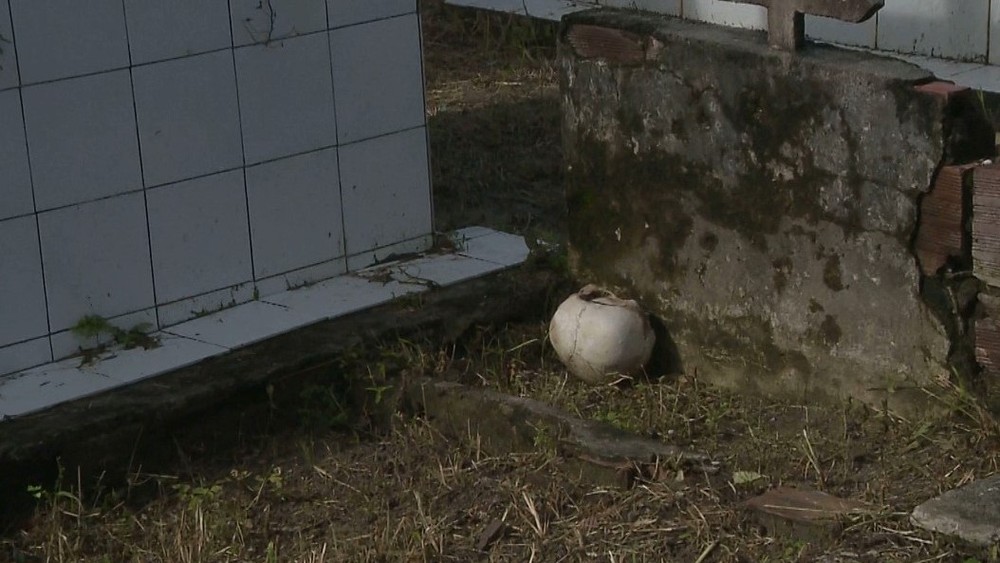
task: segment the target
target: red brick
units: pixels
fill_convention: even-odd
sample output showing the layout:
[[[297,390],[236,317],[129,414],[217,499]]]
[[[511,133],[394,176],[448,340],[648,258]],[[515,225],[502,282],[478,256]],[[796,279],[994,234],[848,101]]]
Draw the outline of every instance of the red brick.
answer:
[[[970,91],[970,88],[958,85],[952,82],[938,80],[918,85],[914,87],[916,91],[942,98],[947,102],[952,97],[959,94],[964,94]]]
[[[920,218],[915,241],[915,249],[924,275],[934,275],[947,261],[949,257],[961,257],[966,255],[968,251],[964,246],[964,230],[965,218],[963,214],[963,185],[969,178],[975,165],[943,166],[938,174],[930,191],[922,198],[920,206]]]

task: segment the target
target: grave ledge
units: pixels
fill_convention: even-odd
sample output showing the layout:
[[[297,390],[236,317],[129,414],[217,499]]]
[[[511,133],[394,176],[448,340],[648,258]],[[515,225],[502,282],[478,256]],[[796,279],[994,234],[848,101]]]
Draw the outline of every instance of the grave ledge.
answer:
[[[348,349],[374,338],[425,331],[453,338],[475,323],[534,316],[555,275],[523,265],[529,254],[522,238],[486,229],[472,228],[463,251],[371,267],[353,276],[344,276],[215,313],[162,331],[166,345],[157,349],[121,351],[85,369],[79,368],[79,357],[0,378],[0,406],[13,411],[19,396],[3,391],[23,377],[36,377],[31,388],[45,400],[47,388],[60,378],[101,377],[113,383],[105,388],[82,387],[77,396],[61,396],[47,404],[38,403],[0,422],[0,475],[28,477],[20,465],[59,458],[101,468],[108,460],[93,459],[89,446],[129,435],[135,441],[145,426],[153,429],[187,419],[246,390],[263,390],[265,385],[326,364]],[[351,299],[356,306],[346,308],[336,299],[345,281],[355,288],[368,287],[372,293],[368,302]],[[419,306],[397,301],[393,297],[423,293]],[[170,343],[181,341],[201,354],[196,358]],[[169,358],[154,357],[158,349],[178,361],[172,366]],[[416,278],[433,281],[435,287],[412,282]],[[103,451],[120,462],[121,451]],[[271,316],[260,314],[262,306]],[[133,381],[123,380],[131,372]]]

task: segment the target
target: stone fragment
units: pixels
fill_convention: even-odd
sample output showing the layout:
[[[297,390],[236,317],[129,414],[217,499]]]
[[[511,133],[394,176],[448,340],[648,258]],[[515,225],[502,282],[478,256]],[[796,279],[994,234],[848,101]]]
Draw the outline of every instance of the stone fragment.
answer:
[[[985,546],[996,544],[1000,539],[1000,475],[995,475],[990,477],[978,480],[954,490],[949,491],[916,507],[911,514],[911,520],[915,525],[931,531],[958,537],[973,544]]]
[[[486,551],[493,543],[501,538],[505,531],[505,524],[502,519],[496,518],[487,525],[481,533],[477,542],[476,549],[481,552]]]
[[[861,502],[837,497],[820,491],[787,487],[777,487],[747,501],[745,506],[754,512],[759,521],[773,534],[782,534],[804,539],[815,539],[833,536],[838,532],[845,517],[871,512],[871,507]]]
[[[643,35],[626,31],[591,25],[578,25],[570,28],[567,34],[567,40],[581,56],[588,58],[601,59],[620,64],[631,64],[640,63],[646,60],[655,58],[663,44],[648,35]]]

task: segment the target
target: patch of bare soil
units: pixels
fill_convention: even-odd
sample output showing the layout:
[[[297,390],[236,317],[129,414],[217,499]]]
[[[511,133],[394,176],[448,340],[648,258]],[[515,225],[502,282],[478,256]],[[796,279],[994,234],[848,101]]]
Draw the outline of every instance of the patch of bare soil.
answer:
[[[329,367],[329,378],[284,397],[280,389],[259,398],[251,413],[221,411],[178,432],[162,449],[176,452],[171,462],[133,468],[124,485],[78,480],[70,467],[56,484],[42,483],[25,491],[39,500],[34,516],[0,539],[0,560],[104,562],[279,562],[502,561],[521,562],[598,561],[750,562],[755,561],[924,561],[967,562],[997,560],[997,551],[973,549],[911,527],[907,514],[914,505],[938,493],[997,471],[998,434],[996,422],[960,389],[931,389],[947,416],[916,421],[852,403],[816,406],[754,398],[701,384],[696,373],[592,387],[570,380],[546,344],[544,321],[551,310],[539,310],[538,322],[502,327],[483,327],[453,343],[394,341],[375,344]],[[443,8],[438,2],[425,2],[425,37],[438,222],[442,229],[479,223],[558,240],[563,222],[556,86],[551,63],[554,28]],[[394,384],[416,376],[439,378],[543,400],[584,418],[596,419],[687,449],[710,453],[720,464],[718,474],[660,472],[623,490],[577,482],[557,444],[540,436],[532,453],[487,452],[475,432],[446,437],[420,415],[396,412]],[[865,503],[872,510],[829,527],[792,536],[764,526],[743,509],[744,501],[778,484],[816,489]],[[217,439],[219,420],[245,415],[258,422],[226,443]]]

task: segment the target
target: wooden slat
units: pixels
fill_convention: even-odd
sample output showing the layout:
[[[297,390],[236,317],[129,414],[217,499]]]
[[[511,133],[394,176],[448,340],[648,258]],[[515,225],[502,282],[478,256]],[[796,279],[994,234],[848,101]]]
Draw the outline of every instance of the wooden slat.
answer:
[[[972,251],[974,276],[992,286],[1000,288],[1000,165],[982,166],[975,171],[972,195]]]
[[[991,377],[1000,376],[1000,307],[997,299],[984,295],[980,295],[980,315],[976,320],[974,326],[975,357],[984,374]]]

